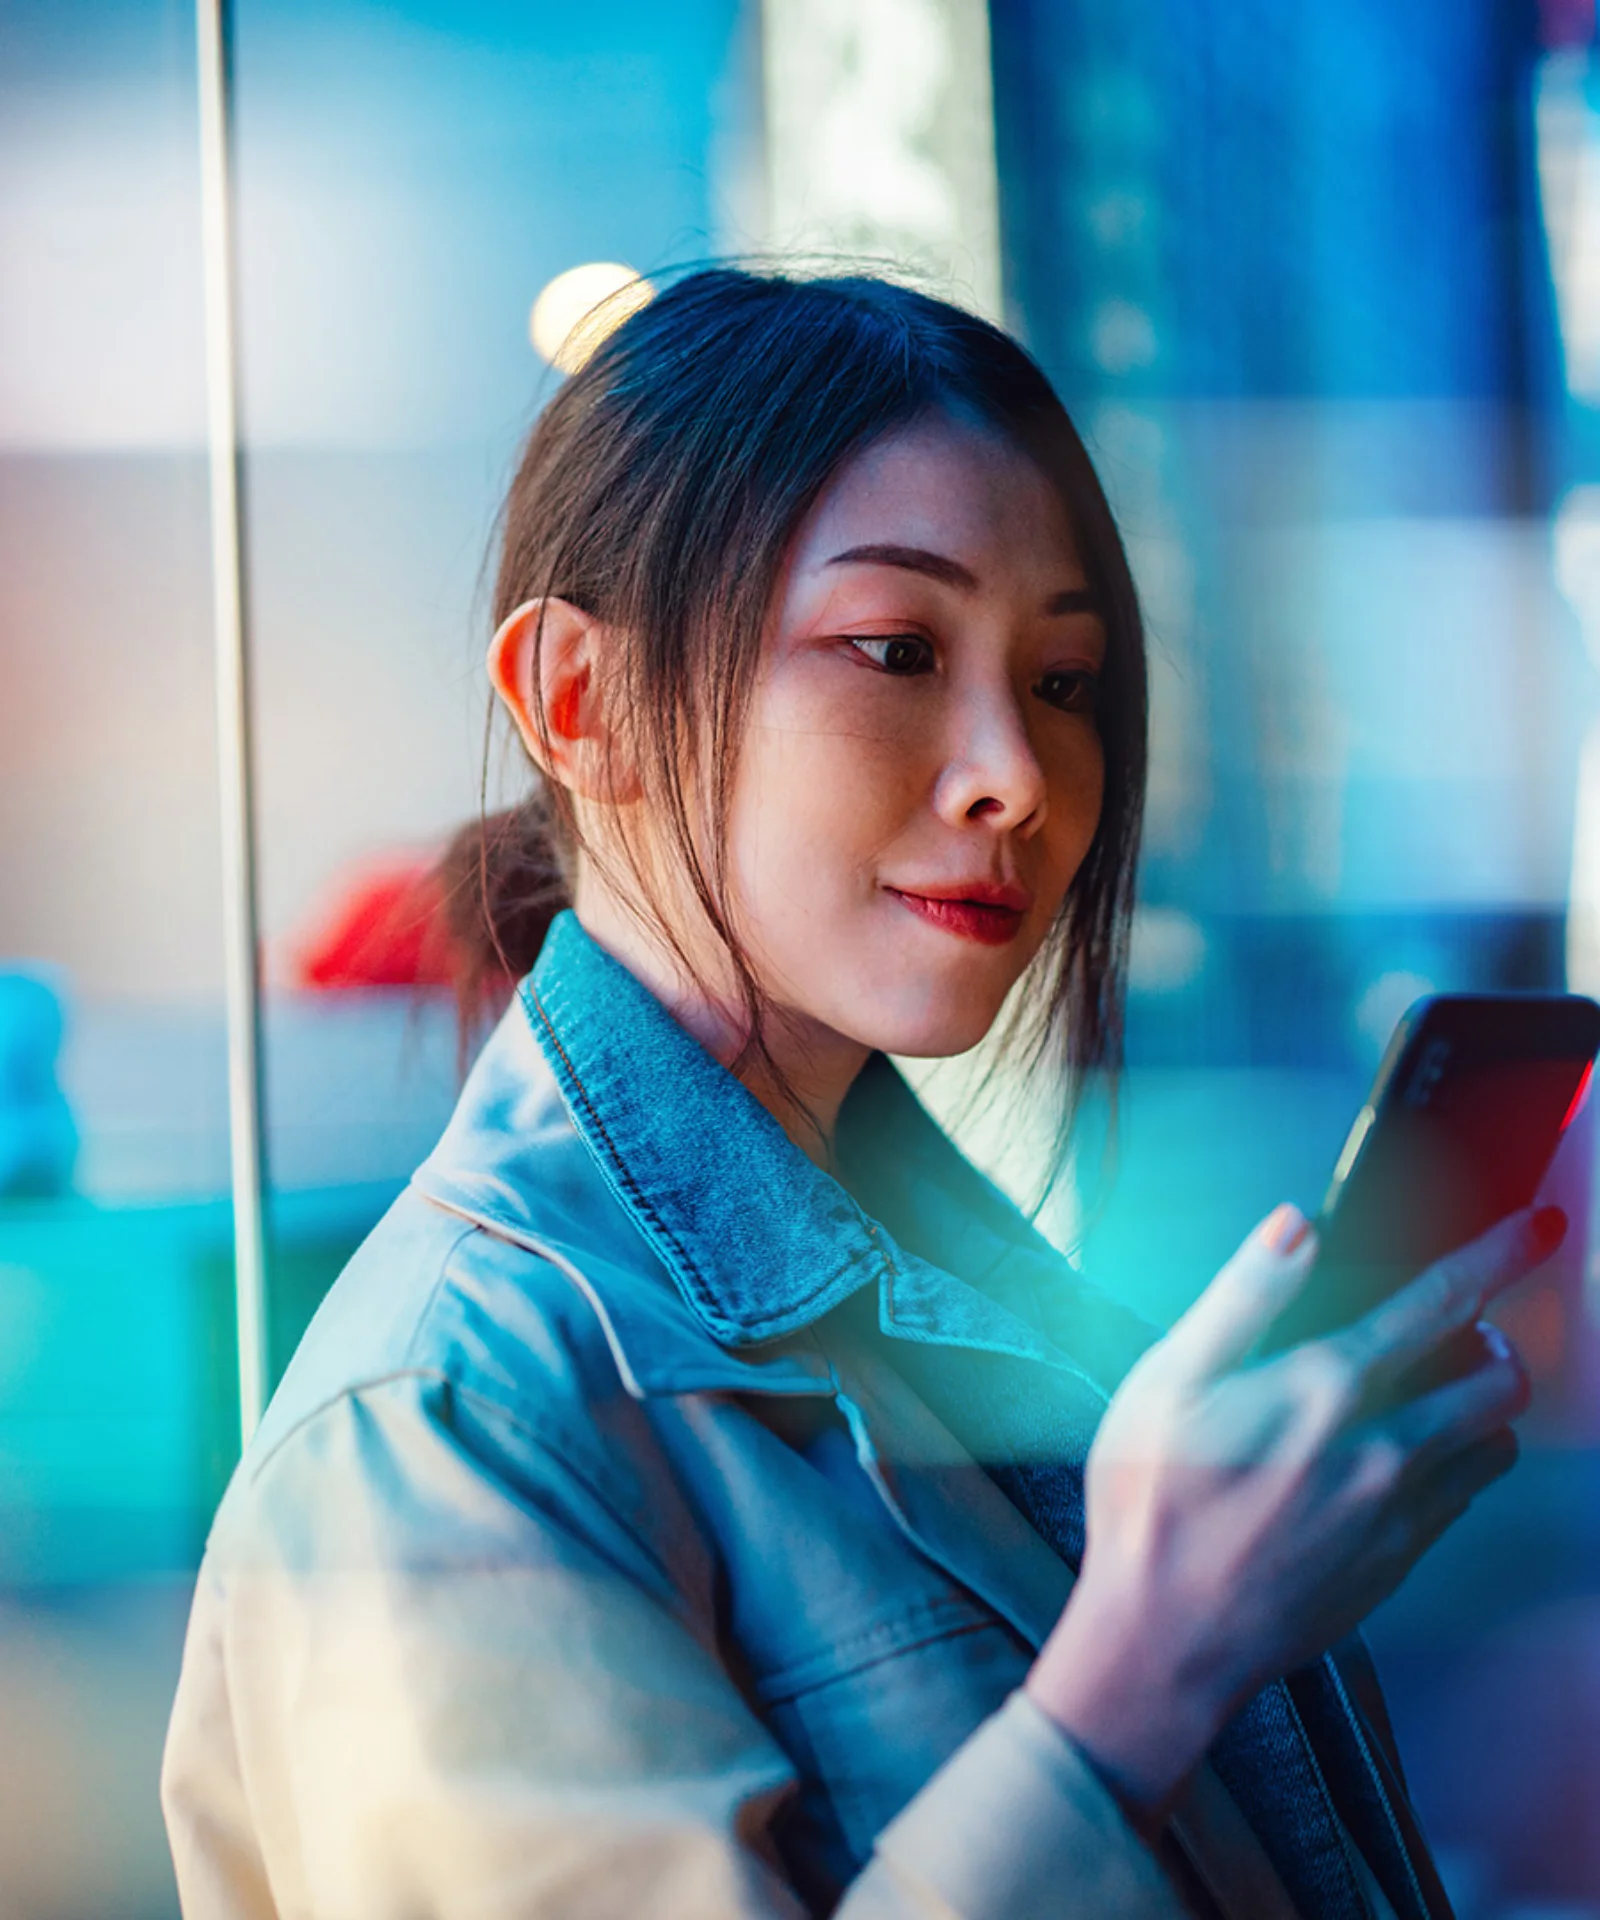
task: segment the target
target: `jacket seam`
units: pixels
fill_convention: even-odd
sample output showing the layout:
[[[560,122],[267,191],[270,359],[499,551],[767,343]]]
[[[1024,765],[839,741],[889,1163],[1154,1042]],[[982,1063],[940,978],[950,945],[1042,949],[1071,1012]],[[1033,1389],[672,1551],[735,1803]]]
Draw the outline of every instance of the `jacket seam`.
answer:
[[[1390,1797],[1372,1755],[1369,1742],[1359,1716],[1351,1700],[1336,1661],[1330,1656],[1325,1656],[1325,1662],[1341,1706],[1348,1720],[1375,1789],[1390,1834],[1405,1870],[1412,1893],[1422,1914],[1428,1915],[1432,1910],[1418,1879],[1405,1838],[1390,1804]]]
[[[455,1395],[499,1419],[542,1452],[557,1460],[563,1471],[570,1473],[635,1544],[674,1592],[679,1590],[665,1562],[651,1549],[641,1529],[642,1513],[629,1513],[624,1504],[602,1486],[598,1478],[579,1465],[572,1449],[565,1449],[558,1455],[552,1452],[553,1443],[577,1438],[552,1421],[544,1433],[493,1398],[453,1379],[447,1382]]]
[[[445,1365],[416,1359],[416,1348],[429,1314],[452,1276],[457,1255],[469,1241],[487,1231],[477,1220],[466,1221],[444,1251],[425,1303],[419,1309],[399,1366],[345,1384],[302,1414],[251,1465],[246,1482],[253,1487],[282,1449],[303,1429],[343,1401],[405,1379],[433,1380],[476,1407],[495,1413],[527,1441],[544,1451],[558,1450],[563,1462],[605,1507],[617,1524],[637,1533],[639,1516],[627,1517],[629,1504],[604,1491],[597,1477],[573,1466],[574,1458],[591,1454],[597,1450],[579,1444],[578,1431],[555,1421],[534,1423],[493,1395],[474,1387]],[[629,1389],[607,1340],[608,1356],[625,1393]]]
[[[466,1225],[445,1248],[425,1302],[418,1311],[404,1350],[401,1372],[420,1364],[415,1359],[418,1342],[447,1282],[451,1277],[456,1257],[462,1247],[472,1236],[473,1228]]]
[[[449,1275],[452,1263],[458,1250],[477,1228],[465,1223],[440,1256],[438,1270],[430,1284],[426,1300],[419,1308],[407,1340],[400,1365],[363,1379],[357,1386],[346,1383],[305,1411],[251,1461],[246,1478],[248,1484],[254,1485],[261,1472],[302,1428],[350,1394],[366,1387],[408,1377],[436,1375],[445,1379],[442,1370],[414,1363],[412,1357],[422,1326],[430,1314]]]
[[[302,1413],[254,1459],[249,1461],[246,1483],[253,1486],[293,1439],[335,1407],[370,1390],[411,1378],[432,1379],[450,1385],[448,1374],[441,1367],[403,1364],[382,1372],[362,1377],[359,1381],[346,1383]]]
[[[1362,1908],[1370,1915],[1371,1907],[1354,1858],[1355,1842],[1338,1813],[1320,1761],[1292,1693],[1285,1682],[1280,1681],[1284,1702],[1304,1748],[1321,1801],[1339,1843],[1352,1884]]]
[[[543,1431],[493,1397],[469,1386],[440,1366],[417,1366],[397,1368],[347,1385],[302,1415],[253,1466],[247,1482],[253,1487],[291,1440],[344,1403],[357,1403],[375,1391],[409,1379],[432,1381],[478,1410],[498,1418],[546,1457],[555,1460],[564,1472],[569,1473],[629,1538],[674,1591],[678,1590],[669,1569],[640,1532],[638,1518],[579,1463],[578,1455],[592,1452],[560,1444],[577,1440],[577,1434],[552,1421]],[[473,1458],[498,1483],[521,1499],[523,1493],[515,1481],[491,1470],[469,1446]]]
[[[599,1324],[611,1363],[626,1394],[635,1399],[646,1397],[604,1302],[577,1262],[569,1259],[538,1237],[463,1210],[457,1203],[417,1188],[424,1200],[442,1211],[468,1221],[471,1231],[513,1247],[553,1269],[575,1288]],[[465,1236],[452,1244],[451,1258],[464,1242]]]
[[[916,1649],[987,1631],[1000,1631],[1000,1619],[981,1617],[968,1602],[935,1599],[905,1613],[919,1623],[908,1632],[898,1633],[892,1621],[885,1621],[854,1636],[837,1648],[755,1680],[756,1693],[764,1705],[773,1706],[801,1699]],[[820,1665],[842,1651],[844,1657],[837,1664]]]

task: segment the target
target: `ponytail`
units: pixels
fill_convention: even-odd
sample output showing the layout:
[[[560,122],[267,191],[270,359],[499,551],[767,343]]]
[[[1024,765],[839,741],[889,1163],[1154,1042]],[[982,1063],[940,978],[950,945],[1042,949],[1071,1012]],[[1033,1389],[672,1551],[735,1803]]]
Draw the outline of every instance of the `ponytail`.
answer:
[[[518,807],[466,823],[449,841],[437,868],[454,960],[453,975],[464,1048],[485,1023],[498,1015],[518,980],[532,968],[554,916],[571,903],[570,875],[561,833],[546,790],[541,785]]]

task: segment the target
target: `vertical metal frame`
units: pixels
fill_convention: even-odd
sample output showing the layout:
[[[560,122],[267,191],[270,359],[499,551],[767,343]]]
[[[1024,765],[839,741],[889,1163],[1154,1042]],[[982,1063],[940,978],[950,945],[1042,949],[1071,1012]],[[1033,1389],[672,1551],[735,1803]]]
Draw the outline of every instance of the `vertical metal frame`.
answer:
[[[241,1442],[247,1443],[260,1420],[268,1387],[258,944],[249,684],[239,466],[231,163],[228,0],[197,0],[196,17],[210,517],[228,1056],[229,1112]]]

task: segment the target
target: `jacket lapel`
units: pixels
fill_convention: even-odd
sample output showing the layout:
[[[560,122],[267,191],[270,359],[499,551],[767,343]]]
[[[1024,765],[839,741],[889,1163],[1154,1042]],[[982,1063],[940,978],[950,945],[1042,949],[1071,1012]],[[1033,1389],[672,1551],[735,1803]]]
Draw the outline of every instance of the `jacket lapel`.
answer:
[[[1032,1647],[1042,1645],[1072,1590],[1075,1574],[907,1382],[849,1323],[859,1315],[842,1313],[831,1316],[813,1331],[837,1379],[840,1405],[851,1425],[862,1464],[897,1521],[918,1548],[992,1608]]]

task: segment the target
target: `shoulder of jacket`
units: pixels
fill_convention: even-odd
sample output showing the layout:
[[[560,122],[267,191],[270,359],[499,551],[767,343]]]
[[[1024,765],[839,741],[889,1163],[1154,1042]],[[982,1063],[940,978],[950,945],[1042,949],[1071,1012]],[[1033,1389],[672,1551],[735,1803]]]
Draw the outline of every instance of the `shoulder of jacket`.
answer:
[[[352,1553],[363,1567],[413,1552],[448,1556],[460,1529],[489,1529],[515,1557],[548,1525],[582,1541],[673,1605],[707,1591],[706,1557],[698,1526],[645,1408],[623,1385],[595,1314],[558,1265],[458,1220],[444,1230],[423,1216],[414,1239],[405,1211],[371,1236],[334,1288],[244,1456],[213,1527],[206,1557],[215,1575],[258,1561],[294,1567],[336,1566]],[[392,1303],[396,1322],[383,1338],[364,1337],[360,1321]],[[388,1244],[396,1223],[406,1227],[399,1248]],[[392,1285],[393,1303],[379,1300],[383,1282]]]
[[[352,1397],[372,1396],[397,1381],[433,1382],[495,1416],[500,1424],[556,1450],[579,1448],[600,1424],[613,1427],[630,1397],[604,1324],[572,1263],[553,1248],[545,1255],[441,1209],[413,1190],[406,1191],[362,1243],[317,1311],[276,1393],[246,1458],[247,1469],[257,1474],[288,1440],[325,1409]]]

